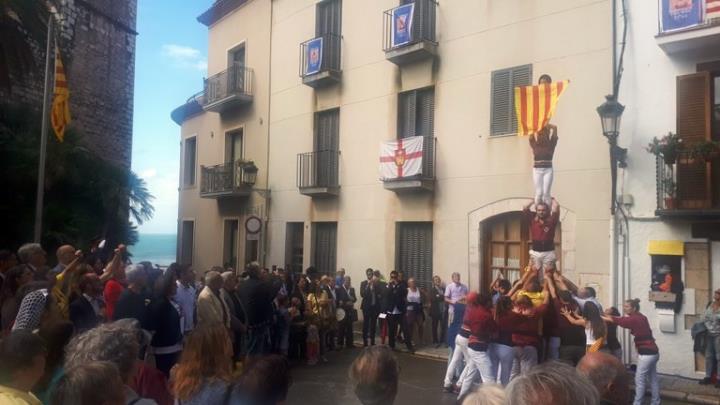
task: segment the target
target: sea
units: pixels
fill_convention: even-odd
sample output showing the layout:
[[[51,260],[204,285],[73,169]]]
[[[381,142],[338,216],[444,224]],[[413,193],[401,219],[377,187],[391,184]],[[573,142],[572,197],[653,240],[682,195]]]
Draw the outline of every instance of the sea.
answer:
[[[142,261],[146,261],[163,266],[167,266],[176,260],[176,242],[177,238],[176,234],[140,234],[138,242],[134,245],[127,248],[131,254],[133,262],[137,263]]]

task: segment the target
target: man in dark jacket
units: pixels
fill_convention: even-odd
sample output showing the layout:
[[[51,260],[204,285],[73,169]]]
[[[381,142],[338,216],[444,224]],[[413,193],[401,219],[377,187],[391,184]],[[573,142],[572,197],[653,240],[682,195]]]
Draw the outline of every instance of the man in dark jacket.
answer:
[[[351,285],[351,276],[344,276],[343,281],[343,285],[337,286],[335,290],[336,294],[336,298],[337,308],[342,308],[345,313],[345,318],[339,323],[338,342],[338,346],[342,348],[343,344],[347,349],[353,348],[353,323],[356,319],[356,311],[354,308],[354,304],[357,300],[355,290]]]
[[[79,287],[82,294],[69,305],[69,315],[77,333],[81,333],[95,327],[102,322],[104,315],[104,304],[101,299],[103,291],[103,286],[98,276],[94,273],[89,273],[84,275],[79,282]]]
[[[113,315],[113,320],[129,318],[136,319],[140,324],[141,328],[149,331],[155,329],[151,322],[149,308],[151,301],[150,296],[146,294],[145,289],[147,282],[147,277],[146,270],[143,265],[137,264],[127,266],[125,270],[128,286],[120,296],[115,308]]]
[[[373,269],[369,268],[366,271],[367,280],[362,281],[360,288],[362,300],[361,307],[363,314],[363,326],[362,333],[364,346],[367,346],[370,339],[370,345],[375,345],[375,341],[377,318],[380,311],[382,296],[378,278],[374,276]]]
[[[398,278],[398,271],[393,271],[389,274],[391,279],[385,291],[384,307],[384,311],[387,315],[389,346],[394,350],[398,328],[404,328],[403,318],[406,307],[406,301],[407,289],[404,289]],[[405,342],[409,351],[414,352],[410,342],[406,340]]]
[[[271,277],[267,282],[260,279],[260,267],[258,263],[254,262],[247,266],[247,270],[248,279],[243,282],[239,288],[238,293],[242,306],[246,310],[247,339],[248,337],[247,356],[254,356],[268,354],[270,351],[270,329],[273,318],[273,307],[272,303],[278,292],[282,284],[282,280]]]

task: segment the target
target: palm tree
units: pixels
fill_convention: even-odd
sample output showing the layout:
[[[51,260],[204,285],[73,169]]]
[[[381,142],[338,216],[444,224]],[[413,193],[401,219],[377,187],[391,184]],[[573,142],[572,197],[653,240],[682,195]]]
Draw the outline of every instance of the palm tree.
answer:
[[[29,73],[38,73],[39,64],[36,58],[42,55],[37,55],[34,51],[38,44],[43,45],[46,41],[49,7],[55,2],[40,0],[0,0],[0,85],[9,89],[12,77],[22,78]]]

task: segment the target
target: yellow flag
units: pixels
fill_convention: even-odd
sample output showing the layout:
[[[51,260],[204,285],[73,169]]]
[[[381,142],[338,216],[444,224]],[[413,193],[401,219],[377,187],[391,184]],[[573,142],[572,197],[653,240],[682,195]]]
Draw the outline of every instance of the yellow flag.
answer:
[[[528,135],[538,132],[545,127],[554,114],[557,103],[562,93],[569,86],[569,80],[548,84],[542,84],[533,86],[515,87],[515,106],[518,123],[518,131],[519,135]]]
[[[51,123],[56,136],[59,142],[63,142],[65,130],[71,120],[69,105],[69,92],[64,67],[59,50],[56,45],[55,52],[55,83],[51,114]]]

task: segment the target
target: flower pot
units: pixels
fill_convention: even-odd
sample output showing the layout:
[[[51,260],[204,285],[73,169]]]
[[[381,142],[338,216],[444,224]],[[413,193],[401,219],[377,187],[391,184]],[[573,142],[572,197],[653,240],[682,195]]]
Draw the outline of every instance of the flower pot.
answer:
[[[667,152],[663,154],[663,158],[666,165],[672,165],[676,163],[677,157],[677,153],[673,152]]]
[[[674,210],[676,207],[676,199],[673,197],[666,197],[664,200],[665,205],[665,209],[670,210]]]

